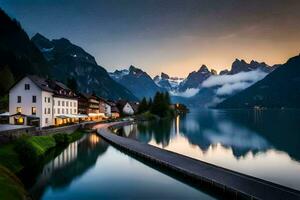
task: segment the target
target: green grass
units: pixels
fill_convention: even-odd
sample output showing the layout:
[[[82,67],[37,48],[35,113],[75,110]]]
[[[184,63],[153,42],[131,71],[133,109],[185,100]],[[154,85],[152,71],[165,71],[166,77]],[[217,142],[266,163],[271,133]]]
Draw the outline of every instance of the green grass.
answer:
[[[84,131],[80,130],[76,130],[76,131],[72,133],[68,136],[70,136],[70,142],[73,142],[81,138],[85,133]]]
[[[28,144],[32,146],[35,150],[37,156],[40,156],[44,154],[51,148],[55,147],[56,145],[54,138],[51,136],[32,136],[27,139]]]
[[[19,171],[23,168],[23,166],[20,161],[18,153],[16,152],[14,148],[15,146],[15,141],[14,143],[10,143],[2,146],[0,148],[0,165],[6,166],[9,169],[13,172],[15,173]]]
[[[27,198],[28,196],[28,194],[24,188],[24,187],[21,181],[11,172],[6,168],[0,165],[0,199],[19,200],[19,199],[22,200]]]

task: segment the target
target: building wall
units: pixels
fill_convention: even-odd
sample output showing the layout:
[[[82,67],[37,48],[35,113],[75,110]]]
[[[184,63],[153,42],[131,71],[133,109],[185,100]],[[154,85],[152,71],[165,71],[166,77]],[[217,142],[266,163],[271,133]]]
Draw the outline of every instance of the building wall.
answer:
[[[42,100],[41,102],[42,96],[42,90],[33,83],[29,78],[25,77],[10,90],[9,95],[9,111],[10,115],[16,114],[17,113],[16,109],[18,108],[16,107],[21,107],[21,113],[27,115],[32,115],[32,107],[36,107],[36,116],[40,118],[40,122],[41,124],[42,112]],[[25,84],[29,84],[30,85],[30,89],[29,90],[25,90]],[[36,103],[32,103],[32,96],[36,96]],[[14,125],[14,118],[10,116],[10,123]],[[18,98],[18,96],[21,96],[21,102],[19,103],[17,102]]]
[[[105,114],[107,117],[111,117],[111,106],[109,104],[105,104]]]
[[[132,108],[129,103],[126,103],[124,107],[123,108],[123,113],[124,113],[128,115],[133,115],[134,114],[134,110]]]
[[[69,114],[78,114],[78,100],[76,99],[71,99],[59,97],[54,97],[54,103],[53,108],[54,118],[60,115]]]
[[[42,100],[41,98],[42,106],[42,111],[41,126],[42,127],[53,125],[54,125],[53,116],[53,109],[52,111],[53,105],[53,93],[48,92],[44,91],[42,91]]]

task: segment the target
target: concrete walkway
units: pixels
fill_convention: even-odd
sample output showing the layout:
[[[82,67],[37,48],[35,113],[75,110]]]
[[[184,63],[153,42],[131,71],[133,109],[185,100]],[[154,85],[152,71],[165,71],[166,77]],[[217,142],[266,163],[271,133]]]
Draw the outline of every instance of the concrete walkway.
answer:
[[[291,200],[300,200],[300,191],[295,190],[269,182],[232,171],[194,159],[175,153],[168,151],[146,144],[112,134],[108,128],[111,126],[120,125],[120,123],[112,123],[108,124],[102,124],[95,127],[99,135],[113,144],[138,156],[152,162],[165,167],[188,178],[190,180],[199,184],[208,183],[213,187],[223,188],[221,189],[226,192],[235,193],[236,199],[244,198],[246,197],[250,199]]]

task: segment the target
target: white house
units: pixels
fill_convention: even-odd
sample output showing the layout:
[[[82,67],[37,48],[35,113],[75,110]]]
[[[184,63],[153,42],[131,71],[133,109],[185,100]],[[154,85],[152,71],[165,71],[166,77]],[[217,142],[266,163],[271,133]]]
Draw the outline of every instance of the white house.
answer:
[[[61,83],[36,76],[26,76],[18,82],[10,89],[9,96],[9,107],[10,123],[12,124],[35,125],[40,127],[44,127],[58,124],[67,122],[71,119],[76,118],[77,111],[78,101],[75,94],[69,89]],[[57,120],[61,118],[61,121]],[[62,115],[65,113],[67,115]]]
[[[122,110],[123,113],[127,115],[132,115],[136,113],[138,109],[138,106],[139,104],[135,102],[131,102],[123,101],[122,100],[117,103]]]

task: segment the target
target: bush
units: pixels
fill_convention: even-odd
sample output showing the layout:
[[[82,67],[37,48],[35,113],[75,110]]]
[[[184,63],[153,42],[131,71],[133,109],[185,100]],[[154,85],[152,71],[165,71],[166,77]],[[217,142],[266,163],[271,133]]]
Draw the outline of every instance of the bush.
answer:
[[[71,140],[70,136],[68,134],[64,133],[59,133],[57,134],[56,134],[53,136],[57,145],[67,145]]]

